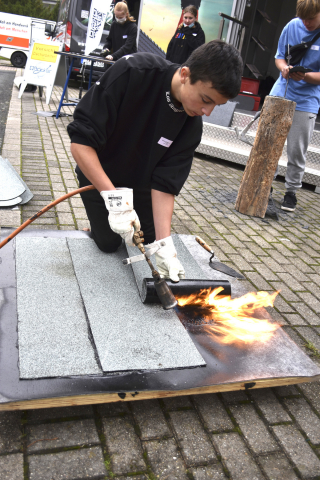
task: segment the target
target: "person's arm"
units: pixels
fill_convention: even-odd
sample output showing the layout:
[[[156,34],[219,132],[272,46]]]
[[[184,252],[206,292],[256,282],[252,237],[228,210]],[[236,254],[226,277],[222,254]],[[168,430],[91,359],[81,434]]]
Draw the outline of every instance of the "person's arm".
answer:
[[[283,78],[287,79],[289,74],[290,67],[287,64],[286,60],[281,58],[276,58],[275,60],[275,64],[278,69],[283,77]]]
[[[174,195],[153,189],[151,190],[153,214],[156,236],[156,241],[163,240],[165,241],[165,246],[159,249],[155,254],[157,270],[162,278],[169,278],[174,282],[179,282],[179,280],[185,278],[185,271],[178,258],[171,233],[171,223],[174,205]]]
[[[173,36],[169,43],[167,48],[166,59],[170,61],[171,56],[171,52],[173,45],[173,41],[174,37]]]
[[[304,73],[300,72],[290,73],[290,69],[294,67],[288,66],[286,61],[283,59],[278,58],[275,61],[276,66],[280,71],[283,78],[287,79],[289,74],[294,81],[299,81],[303,80],[307,82],[308,83],[316,85],[320,85],[320,72],[316,72]]]
[[[131,24],[131,27],[128,33],[127,32],[127,37],[123,46],[115,52],[113,52],[113,60],[117,60],[126,55],[133,53],[133,50],[135,45],[137,34],[137,28],[135,24]]]
[[[104,45],[103,50],[108,49],[110,52],[112,48],[112,36],[113,28],[113,24],[112,22],[110,29],[109,34]]]
[[[81,171],[85,176],[96,188],[99,192],[107,190],[115,190],[115,188],[111,181],[104,171],[98,158],[96,151],[92,147],[75,143],[71,143],[71,147],[70,148],[72,155],[75,160]]]
[[[320,85],[320,72],[309,72],[311,73],[306,73],[303,79],[304,80],[308,83],[316,85]]]
[[[97,189],[100,193],[105,203],[106,208],[109,212],[108,221],[111,229],[122,237],[128,245],[133,245],[133,233],[141,229],[141,225],[138,216],[133,207],[133,193],[132,189],[124,188],[118,188],[117,191],[110,179],[103,170],[95,150],[91,147],[84,145],[73,143],[71,145],[71,152],[78,165],[82,172]]]
[[[151,191],[152,203],[153,216],[156,235],[156,240],[160,240],[167,237],[171,236],[171,222],[173,213],[174,205],[174,195],[156,190],[152,189]]]

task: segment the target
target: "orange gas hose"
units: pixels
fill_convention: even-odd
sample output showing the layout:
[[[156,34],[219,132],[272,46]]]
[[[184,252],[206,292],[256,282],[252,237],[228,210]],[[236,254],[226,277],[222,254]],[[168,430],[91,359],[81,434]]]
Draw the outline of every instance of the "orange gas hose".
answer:
[[[0,249],[16,236],[20,232],[26,227],[39,217],[50,209],[64,200],[79,193],[95,189],[94,185],[88,185],[90,186],[83,187],[75,190],[69,193],[62,196],[49,204],[27,220],[13,232],[5,239],[0,243]]]

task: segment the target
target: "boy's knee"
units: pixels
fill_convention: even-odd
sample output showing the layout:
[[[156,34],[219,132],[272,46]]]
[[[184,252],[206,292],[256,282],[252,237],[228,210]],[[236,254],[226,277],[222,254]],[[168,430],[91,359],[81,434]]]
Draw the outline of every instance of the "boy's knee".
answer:
[[[107,253],[113,253],[120,247],[122,243],[122,239],[120,235],[119,234],[119,238],[111,239],[99,240],[92,235],[92,237],[98,247],[102,252]]]

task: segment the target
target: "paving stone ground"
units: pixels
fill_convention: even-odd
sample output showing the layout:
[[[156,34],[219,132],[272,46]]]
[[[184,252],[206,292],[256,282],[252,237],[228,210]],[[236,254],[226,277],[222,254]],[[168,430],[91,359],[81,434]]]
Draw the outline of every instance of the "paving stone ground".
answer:
[[[16,412],[0,412],[0,478],[11,480],[94,480],[107,478],[145,480],[209,480],[268,480],[320,479],[320,382],[283,387],[146,401]],[[234,204],[242,174],[241,167],[196,154],[190,177],[176,200],[172,227],[175,233],[198,234],[212,246],[219,259],[244,274],[250,289],[281,290],[271,315],[283,324],[285,330],[315,362],[320,363],[320,196],[304,187],[298,194],[298,206],[294,213],[280,213],[279,222],[271,218],[260,219],[242,215],[235,211]],[[78,187],[66,127],[72,116],[55,119],[35,116],[32,112],[57,110],[61,89],[55,87],[52,102],[48,105],[37,94],[25,93],[20,101],[17,97],[17,89],[13,87],[1,155],[8,158],[34,193],[34,198],[25,206],[11,210],[0,210],[0,226],[16,227],[52,200]],[[75,196],[34,221],[33,228],[72,230],[90,226],[80,199]],[[279,205],[285,191],[283,181],[275,181],[274,185],[274,200]],[[70,89],[70,96],[77,96],[77,91]],[[7,67],[0,67],[0,83],[2,74]],[[72,108],[65,107],[63,111],[72,113]]]

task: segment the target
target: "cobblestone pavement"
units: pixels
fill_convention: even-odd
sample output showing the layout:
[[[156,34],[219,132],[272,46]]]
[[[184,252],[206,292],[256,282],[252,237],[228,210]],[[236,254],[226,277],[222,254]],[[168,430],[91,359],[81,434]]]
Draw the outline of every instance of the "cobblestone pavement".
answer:
[[[196,479],[271,480],[320,479],[320,382],[284,387],[172,398],[159,400],[11,412],[0,412],[0,480],[102,479],[107,478],[146,480]],[[314,361],[320,363],[320,212],[319,195],[303,188],[298,194],[298,206],[295,213],[280,215],[280,221],[243,216],[234,210],[234,204],[242,173],[239,167],[196,155],[191,174],[176,202],[172,228],[176,233],[199,234],[213,247],[219,259],[243,273],[250,289],[271,291],[281,289],[272,316],[283,324],[286,331]],[[57,119],[34,116],[36,110],[57,110],[60,88],[55,88],[53,100],[48,107],[36,94],[25,93],[19,101],[14,86],[7,122],[2,154],[9,159],[34,193],[33,200],[17,210],[0,210],[0,225],[17,226],[55,198],[77,187],[66,128],[71,116]],[[72,197],[33,222],[33,227],[48,229],[81,229],[89,225],[79,197]],[[285,185],[277,180],[274,184],[274,201],[281,202]],[[70,91],[70,96],[77,96],[77,91]]]

